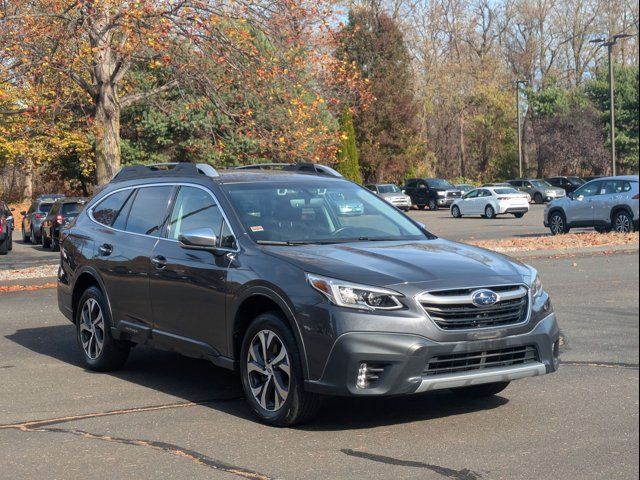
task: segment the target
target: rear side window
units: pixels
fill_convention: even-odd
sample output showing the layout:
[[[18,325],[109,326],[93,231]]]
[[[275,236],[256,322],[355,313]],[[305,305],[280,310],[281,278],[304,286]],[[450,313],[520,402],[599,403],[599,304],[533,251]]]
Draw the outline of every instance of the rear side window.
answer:
[[[201,189],[193,187],[181,187],[176,198],[168,226],[168,238],[177,240],[180,234],[190,230],[202,228],[211,228],[217,237],[221,235],[223,217],[218,206],[210,194]]]
[[[122,190],[124,191],[117,192],[107,197],[103,201],[99,202],[97,206],[93,208],[92,215],[96,221],[104,225],[111,226],[128,198],[131,194],[133,190]]]
[[[61,214],[66,216],[69,215],[75,215],[79,214],[82,210],[84,206],[84,204],[78,203],[67,203],[62,205],[62,207]]]
[[[153,236],[159,236],[167,216],[167,209],[173,187],[169,186],[160,186],[156,187],[151,187],[139,188],[135,197],[127,220],[125,229],[127,232],[143,234]]]

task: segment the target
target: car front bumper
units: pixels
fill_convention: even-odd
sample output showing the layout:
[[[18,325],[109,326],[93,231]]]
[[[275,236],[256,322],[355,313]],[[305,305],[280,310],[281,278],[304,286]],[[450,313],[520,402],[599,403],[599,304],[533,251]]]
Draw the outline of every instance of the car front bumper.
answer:
[[[438,202],[438,206],[451,206],[455,200],[459,199],[461,197],[438,197],[437,204]]]
[[[343,334],[335,342],[321,378],[313,381],[307,380],[305,386],[307,390],[322,394],[348,396],[377,396],[411,394],[435,390],[506,381],[555,372],[558,368],[559,330],[554,312],[550,313],[528,333],[489,340],[458,342],[436,342],[417,335],[371,332],[352,332]],[[479,352],[490,352],[529,346],[535,348],[536,356],[530,361],[520,364],[484,368],[477,364],[464,371],[457,371],[453,373],[429,374],[427,367],[431,358],[467,354],[473,356]],[[363,364],[378,369],[377,378],[366,388],[359,388],[356,383]]]

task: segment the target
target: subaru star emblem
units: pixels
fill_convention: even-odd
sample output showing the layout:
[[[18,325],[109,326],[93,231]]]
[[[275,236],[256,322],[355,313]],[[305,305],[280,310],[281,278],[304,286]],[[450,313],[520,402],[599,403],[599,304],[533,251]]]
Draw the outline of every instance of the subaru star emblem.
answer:
[[[498,300],[498,294],[491,290],[487,289],[480,289],[482,290],[477,290],[472,293],[471,298],[473,304],[479,307],[484,307],[494,305]]]

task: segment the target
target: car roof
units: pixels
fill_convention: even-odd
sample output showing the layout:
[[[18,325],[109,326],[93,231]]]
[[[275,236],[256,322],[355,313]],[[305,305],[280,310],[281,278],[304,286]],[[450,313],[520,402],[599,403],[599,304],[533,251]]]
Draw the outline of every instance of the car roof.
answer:
[[[57,200],[56,203],[66,204],[71,203],[87,203],[89,199],[86,197],[66,197]]]
[[[624,176],[611,176],[594,178],[592,181],[599,180],[597,181],[608,180],[621,180],[634,181],[638,182],[639,180],[639,176],[637,175],[626,175]]]

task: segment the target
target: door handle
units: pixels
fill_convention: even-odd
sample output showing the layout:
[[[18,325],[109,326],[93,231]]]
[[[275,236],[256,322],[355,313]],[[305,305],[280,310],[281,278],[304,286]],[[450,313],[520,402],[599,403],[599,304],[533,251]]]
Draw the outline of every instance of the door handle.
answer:
[[[112,253],[113,249],[112,245],[108,244],[104,244],[100,246],[98,250],[102,256],[108,256]]]
[[[151,257],[150,260],[155,267],[160,270],[165,268],[166,266],[166,259],[164,256],[158,255],[157,256]]]

